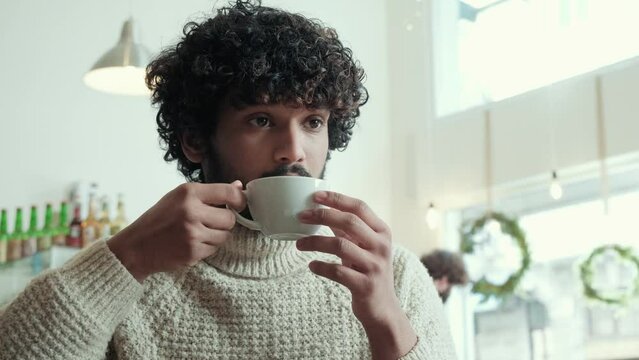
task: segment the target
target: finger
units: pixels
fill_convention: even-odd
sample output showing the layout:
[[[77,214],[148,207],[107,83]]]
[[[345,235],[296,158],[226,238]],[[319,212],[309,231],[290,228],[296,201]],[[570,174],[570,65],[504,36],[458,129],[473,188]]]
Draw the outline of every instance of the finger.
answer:
[[[355,244],[347,239],[339,237],[310,236],[298,239],[296,244],[298,249],[302,251],[317,251],[332,254],[342,259],[342,264],[360,272],[367,273],[375,268],[375,260],[370,253]]]
[[[312,261],[309,265],[309,269],[315,274],[326,278],[336,282],[348,288],[352,292],[360,292],[365,287],[369,280],[367,276],[355,270],[340,264],[333,264],[320,261]]]
[[[198,210],[198,218],[203,225],[210,229],[227,230],[231,230],[235,226],[236,220],[234,213],[230,210],[225,208],[218,208],[205,205],[201,205]]]
[[[317,224],[329,226],[335,233],[342,233],[346,235],[345,237],[358,242],[359,245],[367,249],[373,249],[372,239],[378,236],[364,221],[354,214],[333,209],[327,208],[318,208],[303,211],[298,216],[300,222],[310,224]]]
[[[216,253],[219,247],[210,245],[205,243],[200,243],[195,245],[192,253],[191,258],[187,263],[189,266],[193,266],[197,264],[201,260],[213,255]]]
[[[199,243],[204,245],[218,247],[224,243],[228,241],[232,240],[233,236],[231,232],[223,230],[212,229],[206,228],[202,228],[202,234],[201,239]]]
[[[331,229],[335,235],[339,237],[343,237],[348,239],[352,239],[350,235],[349,235],[343,231],[339,229],[332,229],[331,227]]]
[[[354,214],[364,221],[370,228],[379,233],[383,232],[387,232],[388,227],[385,222],[376,215],[364,201],[347,196],[336,192],[326,191],[320,191],[314,194],[314,199],[317,203],[345,212]]]
[[[241,183],[237,181],[231,184],[225,184],[219,183],[213,184],[191,183],[191,185],[195,194],[204,204],[216,206],[227,205],[235,209],[242,210],[246,205],[246,198],[242,192]]]

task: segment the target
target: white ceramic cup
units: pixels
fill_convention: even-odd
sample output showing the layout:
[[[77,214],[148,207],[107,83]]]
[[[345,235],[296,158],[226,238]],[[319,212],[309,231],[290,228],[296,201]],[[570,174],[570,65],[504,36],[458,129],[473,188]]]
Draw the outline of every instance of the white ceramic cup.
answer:
[[[247,197],[248,207],[252,216],[253,220],[247,219],[233,210],[238,223],[250,229],[261,231],[264,235],[277,240],[296,240],[302,237],[317,234],[322,225],[302,224],[297,217],[303,210],[323,207],[313,201],[312,196],[316,191],[328,190],[328,183],[324,180],[309,177],[297,176],[276,176],[255,179],[247,184],[244,192]]]

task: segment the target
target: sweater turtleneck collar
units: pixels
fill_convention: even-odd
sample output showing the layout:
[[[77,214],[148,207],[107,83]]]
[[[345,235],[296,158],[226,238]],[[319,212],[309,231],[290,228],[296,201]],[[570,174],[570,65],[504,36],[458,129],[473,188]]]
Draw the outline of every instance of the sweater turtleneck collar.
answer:
[[[255,278],[270,278],[282,276],[300,271],[306,268],[313,257],[313,253],[299,251],[296,247],[296,241],[284,241],[271,239],[260,232],[251,230],[237,224],[232,231],[234,237],[222,245],[215,254],[205,259],[206,263],[226,273],[240,277]]]

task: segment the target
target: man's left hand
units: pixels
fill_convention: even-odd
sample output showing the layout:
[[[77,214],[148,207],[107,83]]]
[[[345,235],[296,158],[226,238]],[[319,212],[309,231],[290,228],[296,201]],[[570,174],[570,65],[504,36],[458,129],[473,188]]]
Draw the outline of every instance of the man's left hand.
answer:
[[[330,227],[335,236],[309,236],[297,240],[297,248],[302,251],[316,251],[333,254],[341,259],[341,264],[313,261],[308,265],[312,272],[341,284],[350,290],[352,297],[352,309],[356,317],[362,324],[367,334],[374,359],[396,359],[409,352],[418,339],[395,293],[391,233],[389,228],[363,201],[334,192],[321,191],[314,194],[314,202],[329,207],[307,210],[299,214],[299,218],[302,223],[324,225]]]

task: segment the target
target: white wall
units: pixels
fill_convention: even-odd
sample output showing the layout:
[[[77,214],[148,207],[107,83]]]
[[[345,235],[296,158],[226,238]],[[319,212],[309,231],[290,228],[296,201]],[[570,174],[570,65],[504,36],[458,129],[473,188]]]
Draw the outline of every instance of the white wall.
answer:
[[[537,182],[545,176],[549,180],[551,170],[556,168],[561,179],[567,183],[584,180],[583,167],[590,166],[589,176],[594,177],[600,175],[596,166],[599,157],[597,123],[598,112],[597,105],[596,79],[601,78],[602,114],[606,132],[605,140],[608,162],[611,167],[621,159],[627,167],[627,160],[639,152],[639,106],[634,96],[639,90],[639,59],[633,59],[509,99],[438,120],[435,130],[436,148],[437,197],[441,205],[450,209],[472,206],[485,201],[485,146],[484,113],[487,109],[491,113],[492,129],[493,181],[497,191],[517,183],[520,188],[525,187],[526,179]]]
[[[8,208],[13,216],[15,206],[41,205],[49,201],[57,203],[65,196],[64,190],[75,180],[98,181],[102,192],[112,195],[123,191],[127,197],[129,218],[135,218],[183,180],[173,163],[165,164],[158,146],[154,115],[148,99],[108,95],[93,91],[83,85],[81,78],[99,57],[117,41],[122,23],[129,14],[129,2],[136,22],[139,40],[155,53],[164,45],[174,42],[187,19],[200,19],[216,2],[202,0],[110,2],[104,1],[0,1],[0,110],[0,208]],[[336,190],[364,199],[385,219],[390,222],[391,204],[389,189],[391,176],[387,168],[389,143],[387,117],[389,106],[387,100],[389,79],[387,62],[385,4],[383,0],[329,1],[299,0],[265,1],[266,6],[279,6],[317,18],[336,28],[344,42],[350,46],[368,73],[366,84],[371,94],[371,101],[363,108],[360,125],[348,150],[335,155],[328,168],[328,176]],[[364,19],[360,15],[364,6],[367,14]]]
[[[389,121],[392,133],[391,168],[393,175],[393,210],[392,217],[395,241],[403,243],[418,254],[436,246],[438,231],[432,231],[427,228],[424,215],[434,189],[424,182],[431,174],[428,164],[431,160],[428,155],[428,123],[433,120],[434,109],[432,98],[432,57],[430,51],[430,31],[431,5],[429,1],[389,1],[389,25],[388,32],[391,91],[389,98],[391,106]]]

